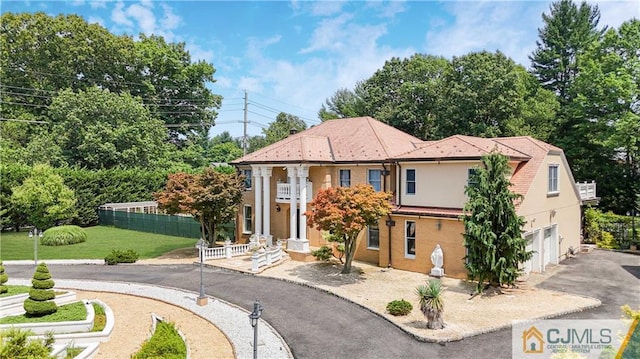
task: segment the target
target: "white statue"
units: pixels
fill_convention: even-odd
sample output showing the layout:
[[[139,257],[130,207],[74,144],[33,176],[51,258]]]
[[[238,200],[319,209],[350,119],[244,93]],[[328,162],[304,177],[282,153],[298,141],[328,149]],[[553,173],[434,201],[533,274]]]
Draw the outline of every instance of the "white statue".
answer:
[[[444,276],[444,269],[442,268],[443,264],[443,252],[439,244],[437,244],[435,249],[434,250],[431,255],[431,259],[432,263],[434,266],[431,271],[430,275],[438,277],[440,277]]]

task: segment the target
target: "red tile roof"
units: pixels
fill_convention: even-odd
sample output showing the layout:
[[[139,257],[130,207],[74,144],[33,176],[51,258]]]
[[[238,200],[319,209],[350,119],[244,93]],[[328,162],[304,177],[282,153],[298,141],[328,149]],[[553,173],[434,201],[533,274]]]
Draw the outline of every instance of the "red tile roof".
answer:
[[[442,160],[447,159],[451,160],[458,159],[477,159],[489,153],[495,148],[501,153],[515,160],[529,160],[529,155],[493,139],[482,138],[459,135],[454,135],[441,140],[426,143],[421,147],[417,149],[394,157],[394,159],[403,160]]]
[[[232,164],[273,163],[314,163],[377,162],[385,161],[401,153],[410,151],[423,144],[421,140],[374,119],[370,117],[359,117],[330,120],[288,137],[278,142],[233,161]]]

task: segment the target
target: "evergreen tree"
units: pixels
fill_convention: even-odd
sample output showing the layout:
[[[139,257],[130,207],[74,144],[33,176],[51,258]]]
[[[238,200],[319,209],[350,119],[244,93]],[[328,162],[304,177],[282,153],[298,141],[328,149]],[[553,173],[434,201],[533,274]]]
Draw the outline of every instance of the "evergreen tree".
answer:
[[[510,171],[507,157],[495,151],[482,158],[483,167],[479,167],[471,176],[469,184],[464,190],[469,199],[464,208],[465,214],[463,218],[465,227],[464,244],[467,250],[466,265],[469,279],[478,281],[477,291],[482,292],[487,281],[491,286],[513,285],[520,274],[519,265],[531,258],[533,252],[526,250],[526,239],[522,237],[523,218],[517,215],[514,203],[522,197],[510,191],[511,184],[508,178]]]
[[[55,298],[55,293],[53,289],[55,282],[51,279],[51,275],[45,263],[40,263],[37,267],[32,280],[32,287],[29,292],[29,297],[24,302],[23,306],[26,312],[26,316],[31,317],[38,317],[54,313],[58,310],[57,305],[54,300]]]
[[[5,269],[3,265],[2,261],[0,261],[0,294],[6,293],[8,292],[8,288],[5,284],[8,280],[8,276],[5,272]]]
[[[545,26],[538,30],[540,40],[536,42],[537,46],[530,58],[533,72],[544,87],[554,92],[559,96],[561,104],[566,104],[569,98],[568,89],[571,83],[578,73],[578,57],[587,50],[588,46],[599,39],[604,30],[600,32],[597,28],[600,17],[600,12],[597,5],[592,6],[583,1],[579,6],[570,0],[560,0],[551,4],[549,14],[541,14]]]

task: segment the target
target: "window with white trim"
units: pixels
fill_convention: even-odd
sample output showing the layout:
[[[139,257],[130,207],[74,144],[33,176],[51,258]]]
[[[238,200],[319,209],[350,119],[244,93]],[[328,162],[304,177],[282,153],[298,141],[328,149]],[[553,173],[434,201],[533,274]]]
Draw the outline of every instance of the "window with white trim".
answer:
[[[367,248],[372,249],[379,249],[379,228],[377,224],[373,225],[368,226],[367,243]]]
[[[245,190],[251,190],[252,188],[252,170],[250,169],[246,169],[242,171],[245,178],[244,181]]]
[[[252,207],[249,205],[245,205],[243,208],[243,233],[247,234],[248,233],[252,233]]]
[[[559,165],[555,164],[551,164],[548,168],[548,193],[559,193],[558,172]]]
[[[382,171],[378,169],[369,169],[368,172],[368,183],[373,187],[375,191],[381,191],[381,183]]]
[[[406,175],[406,194],[411,195],[415,194],[416,192],[416,170],[414,169],[406,169],[405,173]]]
[[[348,169],[340,169],[339,172],[339,182],[340,180],[339,186],[344,187],[350,187],[351,183],[351,171]]]
[[[405,258],[414,258],[416,252],[415,248],[416,244],[416,221],[405,221]]]

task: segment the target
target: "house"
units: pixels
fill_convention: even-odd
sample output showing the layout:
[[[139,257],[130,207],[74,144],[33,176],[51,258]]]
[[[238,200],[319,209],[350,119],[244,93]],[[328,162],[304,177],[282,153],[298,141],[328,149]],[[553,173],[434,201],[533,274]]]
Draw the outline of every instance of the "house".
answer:
[[[525,271],[544,271],[548,264],[557,263],[580,244],[580,210],[582,201],[565,157],[561,149],[530,137],[517,137],[488,139],[456,135],[437,141],[423,141],[369,117],[328,120],[232,162],[247,179],[243,205],[239,212],[236,238],[246,241],[252,233],[275,239],[286,239],[288,252],[295,258],[327,243],[320,232],[307,226],[304,213],[317,190],[337,186],[349,186],[358,183],[369,183],[377,190],[391,192],[393,209],[390,215],[360,234],[354,259],[386,267],[428,273],[432,267],[430,255],[438,243],[444,252],[444,269],[447,276],[465,278],[462,211],[466,198],[464,191],[471,172],[480,164],[481,157],[495,148],[509,158],[513,191],[524,197],[517,205],[518,214],[524,217],[526,222],[524,230],[530,249],[537,251],[532,260],[524,264]]]

